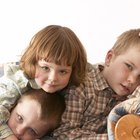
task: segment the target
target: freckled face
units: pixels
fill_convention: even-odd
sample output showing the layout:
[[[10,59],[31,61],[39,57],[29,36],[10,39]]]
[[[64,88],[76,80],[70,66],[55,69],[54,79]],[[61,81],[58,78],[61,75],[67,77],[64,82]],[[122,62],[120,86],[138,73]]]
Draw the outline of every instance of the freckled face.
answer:
[[[104,75],[107,81],[111,87],[116,93],[117,94],[121,96],[131,94],[135,89],[139,84],[140,86],[140,50],[139,50],[135,48],[130,48],[132,49],[129,49],[124,53],[120,55],[119,55],[114,58],[114,54],[113,50],[110,50],[107,55],[106,60],[106,66],[104,71],[103,72]]]
[[[57,65],[53,63],[47,62],[43,60],[39,60],[41,61],[38,61],[38,66],[36,67],[35,80],[38,85],[47,92],[52,93],[53,93],[60,90],[64,88],[68,85],[72,71],[72,67],[70,66]]]

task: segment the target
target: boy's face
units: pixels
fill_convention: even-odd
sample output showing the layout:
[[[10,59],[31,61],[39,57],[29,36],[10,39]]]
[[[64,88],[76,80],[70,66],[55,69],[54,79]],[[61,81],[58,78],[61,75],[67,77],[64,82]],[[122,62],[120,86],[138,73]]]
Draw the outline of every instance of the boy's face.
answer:
[[[115,57],[113,50],[110,50],[107,55],[106,57],[105,64],[105,68],[103,72],[104,75],[107,81],[111,87],[116,93],[117,94],[121,96],[131,94],[140,83],[140,50],[139,50],[135,48],[130,48],[132,49],[128,49],[126,52]]]
[[[25,98],[20,102],[19,102],[15,108],[14,108],[12,112],[9,121],[8,119],[8,124],[11,129],[18,139],[23,140],[34,140],[43,136],[46,132],[46,126],[47,126],[45,122],[44,122],[39,119],[40,113],[40,105],[36,101],[26,98]]]
[[[67,66],[57,65],[53,63],[47,62],[43,60],[39,60],[41,61],[38,61],[38,66],[36,67],[35,80],[38,85],[44,90],[47,92],[52,93],[53,93],[62,89],[68,85],[72,71],[72,67],[71,66]]]

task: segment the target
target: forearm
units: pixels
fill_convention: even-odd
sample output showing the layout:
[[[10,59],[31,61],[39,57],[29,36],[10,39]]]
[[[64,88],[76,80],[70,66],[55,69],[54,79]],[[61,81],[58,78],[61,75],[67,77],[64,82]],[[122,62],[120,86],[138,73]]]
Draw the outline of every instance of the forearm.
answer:
[[[6,123],[2,123],[4,124],[0,125],[0,140],[1,140],[13,134],[13,133]]]
[[[6,138],[7,137],[12,134],[14,134],[10,131],[12,130],[8,127],[7,122],[10,116],[10,111],[11,109],[15,104],[20,95],[16,89],[13,85],[11,81],[12,80],[10,80],[3,78],[4,79],[0,79],[0,139]]]

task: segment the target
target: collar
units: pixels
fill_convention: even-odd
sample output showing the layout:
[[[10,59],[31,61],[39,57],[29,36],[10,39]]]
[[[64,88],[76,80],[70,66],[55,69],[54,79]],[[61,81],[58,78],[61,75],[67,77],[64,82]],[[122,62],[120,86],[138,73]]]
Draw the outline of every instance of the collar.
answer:
[[[102,64],[96,64],[95,66],[94,64],[93,73],[92,73],[94,77],[94,86],[95,90],[101,91],[104,90],[108,88],[110,88],[110,87],[104,77],[102,73],[103,69],[104,69],[104,65]]]

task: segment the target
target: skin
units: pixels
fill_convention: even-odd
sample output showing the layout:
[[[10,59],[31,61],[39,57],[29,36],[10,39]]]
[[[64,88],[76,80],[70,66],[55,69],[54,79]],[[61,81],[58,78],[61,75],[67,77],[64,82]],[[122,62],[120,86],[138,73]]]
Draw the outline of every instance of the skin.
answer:
[[[39,60],[41,61],[38,61],[38,65],[36,66],[35,79],[36,83],[44,90],[47,92],[52,93],[53,93],[60,90],[64,88],[68,85],[72,71],[72,66],[69,66],[57,65],[53,63],[47,62],[43,60]],[[10,135],[10,136],[4,139],[5,140],[19,140],[16,138],[21,136],[16,135],[18,136],[16,137],[15,135]],[[15,127],[13,121],[9,121],[9,126],[10,124],[11,128],[14,127]],[[40,130],[44,129],[41,123],[38,124],[41,124],[41,129],[38,130]],[[20,139],[23,140],[28,140],[27,138],[25,139]],[[33,113],[31,113],[27,116],[29,116]],[[35,116],[34,118],[36,118]],[[14,129],[13,131],[15,131]],[[41,132],[43,132],[42,130]],[[35,109],[35,106],[34,107]]]
[[[117,95],[122,96],[131,94],[140,83],[140,50],[139,50],[135,48],[130,48],[122,54],[119,55],[115,57],[114,51],[112,50],[110,50],[107,54],[105,61],[105,69],[103,70],[103,74],[108,83],[111,87],[116,93]]]
[[[41,61],[38,61],[38,66],[36,67],[35,80],[38,85],[47,92],[51,93],[55,93],[53,92],[58,91],[64,88],[68,85],[72,71],[72,66],[69,66],[57,65],[53,63],[47,62],[43,60],[39,60]]]
[[[33,100],[26,98],[26,101],[25,98],[20,102],[19,102],[15,108],[14,108],[12,112],[9,121],[8,119],[8,124],[9,126],[12,130],[18,140],[34,140],[43,136],[46,132],[47,131],[46,128],[47,125],[45,121],[40,120],[40,105],[34,100]],[[36,109],[33,109],[34,108]]]

